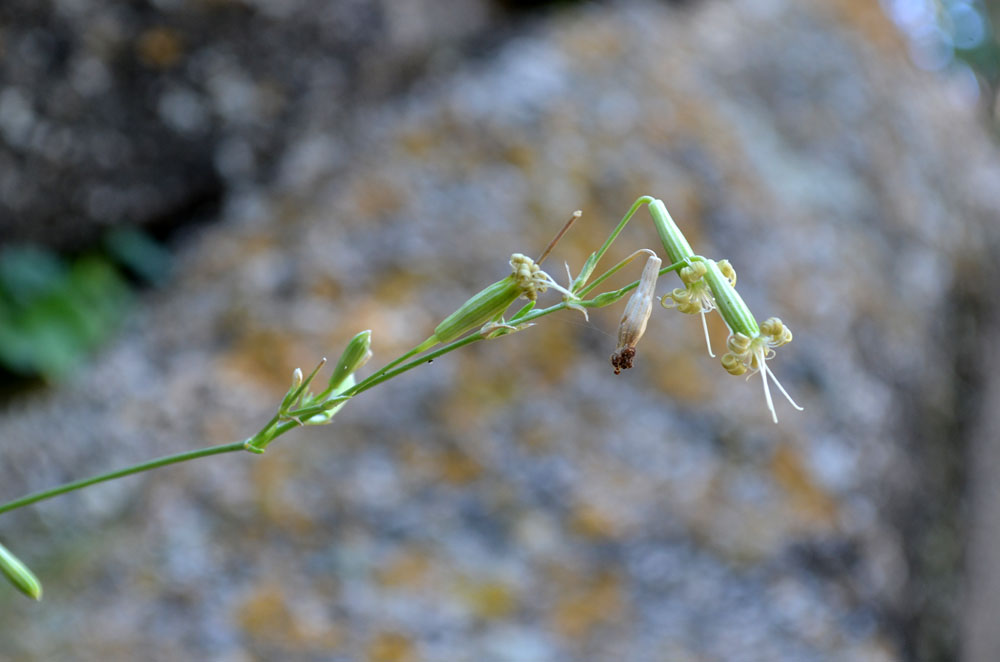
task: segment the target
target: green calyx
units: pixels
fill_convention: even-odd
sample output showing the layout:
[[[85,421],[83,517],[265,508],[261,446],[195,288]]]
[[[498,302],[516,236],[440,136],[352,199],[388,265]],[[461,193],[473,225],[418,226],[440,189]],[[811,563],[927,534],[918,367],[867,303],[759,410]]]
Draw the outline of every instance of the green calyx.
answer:
[[[750,338],[758,337],[760,329],[757,322],[749,308],[718,264],[713,260],[702,258],[697,258],[706,268],[703,278],[708,284],[714,298],[716,307],[731,331],[735,333],[740,333]]]
[[[513,273],[485,288],[468,300],[454,312],[447,317],[436,327],[433,335],[420,347],[428,347],[435,343],[447,343],[460,337],[469,331],[481,327],[485,324],[500,318],[506,310],[518,297],[522,296],[532,301],[550,285],[550,279],[530,258],[522,254],[516,253],[511,256],[510,264]]]
[[[648,204],[648,208],[658,234],[671,263],[687,261],[694,257],[694,252],[687,240],[672,218],[661,200],[656,199]]]
[[[357,334],[349,341],[335,367],[329,382],[328,390],[335,393],[339,391],[346,379],[367,363],[372,356],[371,345],[371,330],[366,330]]]

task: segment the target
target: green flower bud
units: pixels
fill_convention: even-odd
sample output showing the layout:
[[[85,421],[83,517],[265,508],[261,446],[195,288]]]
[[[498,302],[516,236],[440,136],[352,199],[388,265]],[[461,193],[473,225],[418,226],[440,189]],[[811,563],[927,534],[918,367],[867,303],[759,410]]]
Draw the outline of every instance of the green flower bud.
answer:
[[[513,273],[507,277],[485,288],[465,302],[461,307],[446,318],[436,327],[433,335],[423,344],[429,346],[434,343],[447,343],[460,337],[469,331],[478,328],[500,316],[519,296],[523,296],[531,301],[535,300],[538,293],[546,291],[547,287],[554,284],[550,277],[536,265],[532,259],[522,254],[517,253],[512,255],[510,262]]]
[[[359,333],[349,341],[332,373],[329,384],[329,390],[336,391],[344,384],[345,380],[363,366],[372,357],[371,344],[371,330],[366,330]]]
[[[750,338],[758,337],[760,329],[752,313],[723,271],[715,261],[703,258],[702,263],[707,267],[704,277],[712,292],[716,306],[732,333],[740,333]]]
[[[661,200],[657,199],[647,205],[669,260],[673,263],[682,262],[694,257],[694,253],[687,240],[672,218]]]
[[[433,338],[439,343],[447,343],[458,338],[470,330],[478,328],[500,315],[521,295],[522,291],[513,274],[485,288],[465,302],[462,306],[443,320],[434,330]]]
[[[24,594],[36,600],[40,600],[42,596],[42,587],[40,582],[30,569],[25,565],[5,547],[0,543],[0,570],[9,581]]]

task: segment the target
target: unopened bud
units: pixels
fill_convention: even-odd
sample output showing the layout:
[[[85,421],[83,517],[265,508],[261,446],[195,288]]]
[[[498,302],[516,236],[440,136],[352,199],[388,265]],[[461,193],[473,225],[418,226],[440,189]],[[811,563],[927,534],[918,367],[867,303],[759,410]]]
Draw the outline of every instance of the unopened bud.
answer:
[[[40,582],[30,569],[0,543],[0,572],[17,588],[26,595],[36,600],[40,600],[42,596],[42,587]]]
[[[501,315],[520,295],[534,302],[538,293],[545,291],[550,281],[547,276],[531,258],[519,253],[511,255],[510,263],[513,273],[507,277],[485,288],[472,297],[437,326],[430,340],[440,343],[446,343],[456,339],[473,329],[481,327]]]
[[[443,320],[435,329],[433,337],[438,343],[447,343],[458,338],[470,330],[480,327],[504,312],[521,294],[521,290],[513,274],[485,288],[465,302],[462,306]]]
[[[637,287],[627,303],[618,331],[618,344],[615,352],[611,357],[611,363],[615,370],[615,374],[620,374],[621,370],[631,368],[636,345],[644,333],[651,313],[656,282],[662,262],[657,256],[653,255],[648,258]]]
[[[372,354],[370,347],[371,343],[371,330],[366,330],[359,333],[349,341],[332,373],[329,384],[330,389],[336,390],[351,375],[364,365],[371,358]]]

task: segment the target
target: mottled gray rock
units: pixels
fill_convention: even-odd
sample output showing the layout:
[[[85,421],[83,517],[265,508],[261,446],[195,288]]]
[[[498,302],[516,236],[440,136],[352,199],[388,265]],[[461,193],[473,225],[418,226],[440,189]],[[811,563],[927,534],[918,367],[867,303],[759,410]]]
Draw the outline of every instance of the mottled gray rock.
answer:
[[[337,0],[310,0],[290,2],[164,0],[124,3],[113,0],[9,0],[0,7],[3,56],[0,60],[0,242],[29,240],[71,249],[95,240],[109,225],[140,224],[157,228],[177,226],[210,212],[227,188],[251,186],[269,179],[286,143],[318,120],[332,127],[347,120],[360,101],[378,99],[405,86],[415,75],[447,60],[449,51],[499,21],[485,0],[360,2]],[[327,137],[342,142],[350,137],[333,132]]]
[[[546,265],[560,278],[562,259],[577,270],[637,195],[663,197],[700,252],[734,261],[742,293],[759,318],[779,314],[796,334],[771,365],[805,412],[778,403],[781,425],[772,425],[758,381],[731,378],[705,352],[698,319],[656,311],[633,369],[615,378],[608,363],[620,309],[544,320],[537,327],[444,357],[347,404],[333,426],[282,438],[262,457],[227,456],[166,470],[0,518],[2,539],[42,574],[48,599],[40,608],[2,592],[0,646],[15,659],[138,657],[145,659],[712,660],[932,660],[956,655],[966,531],[962,510],[965,440],[983,410],[985,311],[995,309],[987,282],[1000,203],[1000,154],[974,117],[938,78],[913,72],[889,25],[860,4],[775,1],[751,3],[711,2],[681,11],[643,3],[565,13],[508,43],[494,58],[430,83],[359,118],[346,148],[317,129],[290,142],[274,188],[231,195],[220,220],[185,251],[173,282],[107,353],[64,388],[15,404],[0,421],[3,492],[12,495],[151,455],[244,438],[266,420],[295,366],[308,367],[362,329],[372,328],[377,365],[413,345],[477,288],[503,275],[510,252],[537,253],[574,208],[586,214]],[[644,215],[624,233],[614,258],[657,241]],[[720,347],[726,331],[714,315],[709,330]]]

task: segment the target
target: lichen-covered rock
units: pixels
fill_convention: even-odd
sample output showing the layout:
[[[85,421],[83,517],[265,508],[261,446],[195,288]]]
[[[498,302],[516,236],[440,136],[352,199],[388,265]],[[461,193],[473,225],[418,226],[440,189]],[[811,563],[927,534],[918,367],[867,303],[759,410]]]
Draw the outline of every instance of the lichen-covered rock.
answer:
[[[293,369],[336,354],[357,331],[372,328],[375,367],[419,342],[469,295],[505,274],[510,253],[537,254],[574,208],[585,214],[545,265],[556,275],[563,259],[575,271],[640,193],[661,196],[700,253],[733,261],[744,297],[760,319],[778,314],[796,334],[771,365],[806,412],[779,404],[780,426],[772,425],[758,381],[734,379],[707,355],[697,319],[655,310],[631,371],[615,378],[607,363],[621,309],[591,313],[589,325],[575,311],[437,360],[348,403],[332,426],[282,438],[262,457],[224,456],[103,487],[0,517],[0,535],[47,583],[44,613],[6,599],[0,648],[25,658],[124,656],[147,659],[658,660],[943,660],[955,656],[963,533],[958,507],[966,430],[976,414],[983,313],[993,304],[985,282],[1000,208],[1000,155],[969,109],[957,104],[943,81],[912,71],[886,22],[852,3],[774,1],[765,3],[706,3],[679,10],[648,3],[562,13],[506,44],[493,58],[431,83],[357,120],[350,149],[304,131],[278,166],[280,186],[230,196],[221,221],[185,250],[175,279],[118,343],[69,385],[13,406],[0,421],[2,490],[9,496],[147,456],[246,437],[268,418]],[[612,258],[658,242],[645,217],[626,230]],[[709,331],[719,347],[726,331],[714,315]]]
[[[177,226],[209,213],[228,188],[243,188],[269,179],[285,145],[315,121],[330,125],[344,122],[362,101],[381,98],[401,88],[452,46],[484,31],[494,20],[487,0],[343,2],[312,0],[290,2],[173,0],[125,3],[114,0],[55,1],[7,0],[0,7],[0,242],[31,241],[73,249],[99,238],[102,231],[114,225]],[[350,137],[333,133],[338,143]]]

